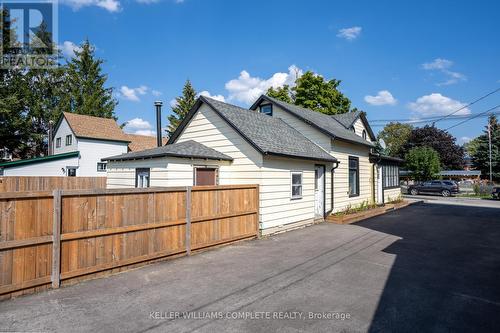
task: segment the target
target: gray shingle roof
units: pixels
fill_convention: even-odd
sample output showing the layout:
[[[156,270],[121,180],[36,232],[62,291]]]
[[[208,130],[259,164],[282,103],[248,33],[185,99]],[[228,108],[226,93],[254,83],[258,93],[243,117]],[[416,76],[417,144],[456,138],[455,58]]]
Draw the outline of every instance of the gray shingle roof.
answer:
[[[357,111],[353,112],[349,112],[341,114],[331,115],[332,119],[333,118],[342,124],[347,129],[351,127],[359,116],[360,116],[361,111]]]
[[[102,161],[119,161],[139,159],[159,157],[165,157],[196,158],[203,159],[222,160],[233,161],[231,157],[217,151],[195,141],[190,140],[184,142],[165,145],[165,146],[140,151],[127,153],[125,154],[103,158]]]
[[[285,110],[291,113],[297,117],[317,128],[331,137],[368,146],[373,147],[371,143],[347,129],[339,121],[335,120],[332,116],[317,112],[278,100],[268,96],[264,95],[250,108],[255,109],[262,98],[276,104]]]
[[[258,150],[264,154],[285,156],[316,160],[332,161],[337,161],[334,157],[305,137],[299,132],[280,119],[276,118],[253,111],[202,96],[200,98],[210,106],[238,132]]]

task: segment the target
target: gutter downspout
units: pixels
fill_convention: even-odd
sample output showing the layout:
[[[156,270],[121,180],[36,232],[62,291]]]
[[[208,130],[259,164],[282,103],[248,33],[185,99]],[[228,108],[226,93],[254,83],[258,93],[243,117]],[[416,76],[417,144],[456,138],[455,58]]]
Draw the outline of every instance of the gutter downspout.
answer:
[[[376,195],[375,186],[376,182],[375,175],[375,167],[380,163],[381,159],[381,158],[380,154],[377,154],[378,158],[377,158],[376,162],[373,163],[372,168],[372,197],[373,203],[377,204],[376,199]]]
[[[333,212],[334,208],[334,170],[337,169],[340,163],[339,161],[335,162],[334,163],[334,167],[332,167],[331,172],[331,208],[330,213]]]

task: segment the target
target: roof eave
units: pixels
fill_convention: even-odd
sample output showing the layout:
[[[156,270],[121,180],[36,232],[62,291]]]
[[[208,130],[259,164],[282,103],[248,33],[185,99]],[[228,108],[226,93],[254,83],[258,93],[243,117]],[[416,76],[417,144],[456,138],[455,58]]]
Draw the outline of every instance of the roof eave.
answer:
[[[79,151],[73,151],[71,152],[70,152],[59,154],[39,157],[23,160],[12,161],[8,162],[0,163],[0,168],[8,168],[26,165],[33,164],[43,163],[47,161],[52,161],[62,159],[75,157],[79,156]]]
[[[332,157],[331,159],[329,158],[312,157],[308,156],[293,155],[280,153],[272,152],[265,152],[264,155],[270,156],[274,156],[290,158],[297,159],[307,160],[318,161],[322,161],[326,162],[337,163],[339,162],[336,158]]]
[[[230,162],[234,160],[230,158],[217,158],[198,155],[186,155],[170,153],[161,153],[163,154],[147,155],[142,155],[130,157],[111,157],[100,159],[103,161],[121,161],[140,160],[157,158],[170,157],[193,159],[215,160],[222,161],[228,161]]]

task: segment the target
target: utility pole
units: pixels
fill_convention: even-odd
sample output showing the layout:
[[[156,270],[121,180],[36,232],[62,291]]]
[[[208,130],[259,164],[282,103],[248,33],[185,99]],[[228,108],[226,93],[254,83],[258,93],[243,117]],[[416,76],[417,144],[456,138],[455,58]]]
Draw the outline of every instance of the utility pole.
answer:
[[[491,184],[492,182],[492,152],[491,133],[491,122],[489,117],[488,119],[488,130],[489,148],[489,178]]]

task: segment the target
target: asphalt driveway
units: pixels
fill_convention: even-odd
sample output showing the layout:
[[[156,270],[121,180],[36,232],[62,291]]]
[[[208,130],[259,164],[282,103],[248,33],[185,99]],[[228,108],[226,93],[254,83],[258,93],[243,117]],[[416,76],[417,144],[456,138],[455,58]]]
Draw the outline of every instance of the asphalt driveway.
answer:
[[[254,332],[337,331],[493,331],[500,326],[500,209],[430,204],[419,204],[353,225],[322,224],[260,240],[241,243],[189,257],[164,262],[114,276],[35,295],[26,296],[0,303],[0,331],[45,331],[76,332],[90,331],[121,332],[176,332],[199,331],[207,332],[238,331]]]

